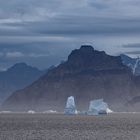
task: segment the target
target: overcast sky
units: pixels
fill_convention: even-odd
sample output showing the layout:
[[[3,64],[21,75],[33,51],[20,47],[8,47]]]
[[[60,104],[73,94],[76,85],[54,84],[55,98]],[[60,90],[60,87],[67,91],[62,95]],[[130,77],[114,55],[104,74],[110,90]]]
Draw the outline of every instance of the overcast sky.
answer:
[[[61,60],[65,60],[70,51],[75,48],[79,48],[83,44],[89,44],[93,45],[96,49],[100,50],[104,50],[108,53],[112,55],[118,55],[121,53],[126,53],[134,57],[140,56],[140,0],[68,0],[4,0],[0,0],[0,70],[3,70],[17,62],[25,62],[29,64],[37,67],[43,69],[55,64],[58,64]]]

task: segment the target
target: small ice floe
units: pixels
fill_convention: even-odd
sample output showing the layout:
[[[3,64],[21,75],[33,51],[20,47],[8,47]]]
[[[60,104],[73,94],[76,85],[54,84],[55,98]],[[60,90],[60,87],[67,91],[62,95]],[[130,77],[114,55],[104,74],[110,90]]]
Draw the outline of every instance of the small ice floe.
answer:
[[[1,111],[0,113],[5,114],[13,113],[10,111]]]
[[[59,112],[52,110],[48,110],[43,112],[44,113],[51,114],[55,114]]]
[[[64,114],[71,115],[77,114],[78,113],[76,109],[75,101],[73,96],[69,96],[71,97],[68,97],[65,109],[64,110]]]
[[[109,108],[107,103],[104,102],[103,99],[100,99],[96,100],[90,101],[89,109],[87,113],[89,115],[96,115],[107,114],[112,112]]]
[[[31,110],[30,110],[26,113],[31,114],[35,114],[35,111]]]
[[[107,108],[107,114],[112,113],[114,112],[110,109],[108,108]]]

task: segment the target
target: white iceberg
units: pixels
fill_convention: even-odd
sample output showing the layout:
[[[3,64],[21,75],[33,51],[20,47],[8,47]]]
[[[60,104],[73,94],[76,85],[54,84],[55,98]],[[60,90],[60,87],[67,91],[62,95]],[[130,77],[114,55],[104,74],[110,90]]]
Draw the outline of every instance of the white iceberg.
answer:
[[[48,111],[44,111],[43,113],[54,114],[59,113],[57,111],[53,110],[46,110]]]
[[[89,110],[88,111],[88,115],[94,115],[107,114],[112,112],[109,108],[107,103],[104,102],[103,99],[100,99],[96,100],[90,101]]]
[[[70,115],[77,114],[76,106],[75,103],[74,98],[75,97],[71,96],[69,97],[68,97],[66,105],[64,112],[64,114]]]
[[[31,110],[30,110],[26,113],[31,114],[35,114],[35,111]]]
[[[110,109],[108,108],[107,108],[107,114],[112,113],[114,112]]]

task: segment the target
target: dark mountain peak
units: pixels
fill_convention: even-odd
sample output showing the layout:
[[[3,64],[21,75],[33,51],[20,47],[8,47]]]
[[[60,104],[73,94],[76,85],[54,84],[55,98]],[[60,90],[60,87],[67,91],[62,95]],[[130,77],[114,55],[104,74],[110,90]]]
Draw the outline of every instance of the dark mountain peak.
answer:
[[[79,48],[81,49],[76,49],[72,51],[70,55],[68,56],[68,60],[74,59],[74,58],[78,59],[79,58],[84,59],[88,58],[86,59],[92,59],[96,57],[100,57],[109,56],[103,51],[99,51],[94,49],[92,46],[88,45],[83,45]]]
[[[24,62],[20,62],[22,63],[16,63],[15,66],[29,66]]]
[[[85,51],[90,51],[88,52],[94,51],[94,48],[90,45],[82,45],[80,49],[80,50]]]
[[[123,66],[122,62],[121,57],[117,56],[116,58],[116,56],[112,56],[108,55],[103,51],[99,51],[95,50],[92,46],[88,45],[82,45],[80,49],[76,49],[72,51],[70,55],[68,57],[68,61],[66,62],[69,67],[73,67],[73,69],[78,69],[76,68],[81,69],[81,68],[83,69],[85,68],[86,69],[88,68],[96,70],[105,69],[119,68]]]
[[[7,72],[11,72],[10,71],[14,72],[15,71],[16,72],[28,70],[35,70],[39,71],[37,68],[30,66],[23,62],[19,63],[17,63],[8,69]]]
[[[95,74],[96,73],[100,73],[104,72],[104,73],[108,72],[111,73],[117,72],[115,73],[123,72],[127,70],[129,71],[129,69],[123,64],[120,56],[111,56],[102,51],[95,50],[92,46],[87,45],[83,45],[78,49],[73,50],[69,56],[68,55],[68,60],[54,68],[49,71],[45,76],[46,80],[49,76],[49,79],[56,79],[54,78],[60,79],[65,77],[74,75],[80,73],[78,74],[84,73],[86,74],[91,73]]]
[[[13,66],[8,69],[8,71],[14,69],[26,67],[28,67],[28,65],[26,63],[22,62],[21,63],[17,63],[13,65]]]
[[[92,46],[86,45],[82,45],[80,49],[76,49],[72,51],[70,55],[68,56],[68,60],[72,61],[71,60],[71,58],[73,62],[73,59],[78,59],[80,56],[80,58],[84,56],[85,57],[89,57],[89,55],[93,55],[94,51],[94,48]]]
[[[28,67],[28,65],[26,63],[22,62],[21,63],[17,63],[12,66],[11,68],[15,68],[22,67]]]

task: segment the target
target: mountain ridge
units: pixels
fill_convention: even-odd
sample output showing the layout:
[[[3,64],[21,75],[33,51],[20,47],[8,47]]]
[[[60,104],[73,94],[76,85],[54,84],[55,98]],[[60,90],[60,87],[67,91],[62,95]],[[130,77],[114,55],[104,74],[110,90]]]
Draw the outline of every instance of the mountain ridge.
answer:
[[[106,102],[110,105],[112,110],[120,111],[126,108],[125,105],[129,100],[139,95],[139,88],[135,86],[134,77],[129,68],[123,64],[120,56],[112,56],[108,55],[103,51],[97,51],[91,46],[84,45],[79,49],[73,50],[69,56],[68,55],[68,60],[56,67],[48,71],[48,73],[44,75],[39,79],[27,87],[14,93],[4,102],[3,107],[7,109],[16,110],[27,110],[31,109],[36,110],[49,110],[49,109],[62,111],[63,107],[64,108],[67,97],[74,96],[77,102],[77,107],[80,109],[87,109],[88,107],[89,101],[95,99],[100,98],[104,98]]]

